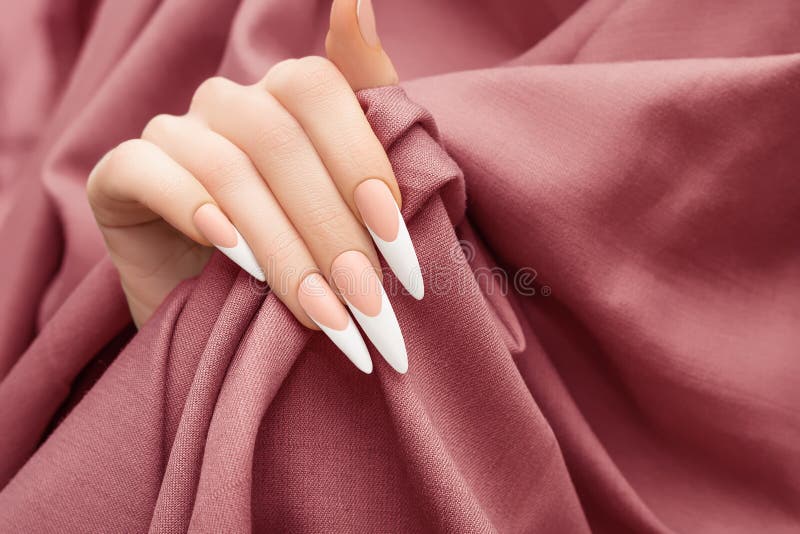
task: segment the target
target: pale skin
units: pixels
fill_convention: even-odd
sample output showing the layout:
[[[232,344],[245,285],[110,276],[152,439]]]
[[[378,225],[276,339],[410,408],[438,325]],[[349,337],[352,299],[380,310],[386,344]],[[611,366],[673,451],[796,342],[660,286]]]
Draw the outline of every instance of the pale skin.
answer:
[[[298,287],[308,273],[318,272],[330,282],[332,262],[344,251],[361,251],[380,274],[380,264],[373,242],[354,203],[355,187],[373,177],[384,181],[399,207],[401,196],[389,160],[366,119],[353,91],[360,89],[395,84],[398,75],[378,42],[361,32],[355,0],[337,0],[332,7],[330,28],[326,41],[326,57],[308,57],[278,62],[257,84],[246,86],[215,76],[197,87],[186,115],[158,115],[148,122],[140,138],[124,141],[97,163],[86,185],[89,201],[113,262],[118,270],[134,322],[139,326],[145,323],[171,290],[184,280],[200,273],[213,251],[212,244],[196,223],[195,215],[206,203],[217,207],[230,220],[250,247],[270,287],[303,326],[319,329],[298,301]]]

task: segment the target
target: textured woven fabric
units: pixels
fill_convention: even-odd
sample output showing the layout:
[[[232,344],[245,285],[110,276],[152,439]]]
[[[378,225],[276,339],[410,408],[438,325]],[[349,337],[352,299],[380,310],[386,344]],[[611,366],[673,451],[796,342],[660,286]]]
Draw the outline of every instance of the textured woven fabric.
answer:
[[[199,277],[181,284],[95,381],[80,378],[127,339],[130,321],[123,296],[84,197],[85,177],[94,161],[117,142],[137,135],[150,116],[160,112],[182,113],[197,83],[216,72],[249,83],[282,58],[320,52],[328,6],[326,2],[183,0],[94,3],[40,0],[19,3],[1,19],[0,100],[4,114],[0,165],[0,406],[0,532],[796,532],[800,526],[800,179],[800,4],[792,0],[690,0],[490,2],[376,1],[379,32],[404,81],[403,87],[368,90],[358,95],[390,157],[404,195],[403,213],[419,254],[427,289],[421,303],[404,294],[388,269],[384,278],[408,345],[410,372],[397,375],[373,352],[375,374],[361,375],[322,335],[302,328],[267,289],[217,254]]]

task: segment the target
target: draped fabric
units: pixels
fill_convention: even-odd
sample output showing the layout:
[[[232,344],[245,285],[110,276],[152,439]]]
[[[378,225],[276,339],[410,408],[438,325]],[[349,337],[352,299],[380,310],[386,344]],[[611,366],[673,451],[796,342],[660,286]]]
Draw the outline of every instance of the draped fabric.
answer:
[[[358,96],[395,169],[404,198],[403,212],[421,261],[427,294],[420,303],[404,293],[387,268],[384,280],[407,343],[411,370],[404,376],[393,372],[373,350],[374,375],[360,374],[323,335],[302,328],[271,292],[217,254],[200,276],[180,284],[138,333],[132,329],[124,297],[85,198],[85,178],[98,157],[121,141],[136,136],[155,113],[184,113],[196,85],[216,73],[250,84],[281,58],[321,53],[330,3],[307,0],[143,0],[139,1],[35,0],[7,5],[0,20],[0,412],[0,532],[798,532],[800,523],[800,3],[793,0],[375,1],[379,32],[401,75],[401,87],[364,90]]]

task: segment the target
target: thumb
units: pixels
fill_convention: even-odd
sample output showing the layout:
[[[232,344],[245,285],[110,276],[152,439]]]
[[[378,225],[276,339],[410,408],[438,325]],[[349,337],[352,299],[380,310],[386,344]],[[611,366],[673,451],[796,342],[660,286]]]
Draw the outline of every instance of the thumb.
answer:
[[[348,81],[353,90],[396,84],[398,80],[397,74],[390,59],[382,47],[377,33],[374,13],[371,0],[334,0],[331,10],[330,27],[325,43],[327,56],[339,69]]]

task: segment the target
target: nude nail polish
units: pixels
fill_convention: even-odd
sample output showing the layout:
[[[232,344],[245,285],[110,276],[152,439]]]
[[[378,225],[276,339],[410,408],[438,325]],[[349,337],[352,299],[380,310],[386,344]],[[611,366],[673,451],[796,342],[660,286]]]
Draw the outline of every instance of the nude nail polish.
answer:
[[[392,193],[383,180],[373,178],[363,182],[354,190],[354,201],[376,245],[401,283],[412,296],[418,300],[424,297],[424,284],[418,259],[406,226]]]
[[[408,359],[404,340],[395,314],[372,264],[364,254],[358,251],[348,251],[339,255],[332,263],[331,274],[334,283],[344,298],[351,312],[369,338],[386,361],[399,373],[405,373],[408,368]]]
[[[357,15],[359,27],[362,37],[368,46],[373,47],[380,45],[377,32],[374,12],[371,0],[358,0],[357,5]]]
[[[334,294],[329,285],[321,275],[314,273],[304,278],[298,290],[298,299],[301,306],[313,321],[350,360],[362,371],[368,374],[372,372],[373,366],[368,350],[355,324],[344,307]]]
[[[198,230],[219,250],[252,276],[260,281],[265,281],[265,275],[249,246],[238,231],[225,215],[215,205],[208,203],[197,209],[193,217],[194,223]]]

